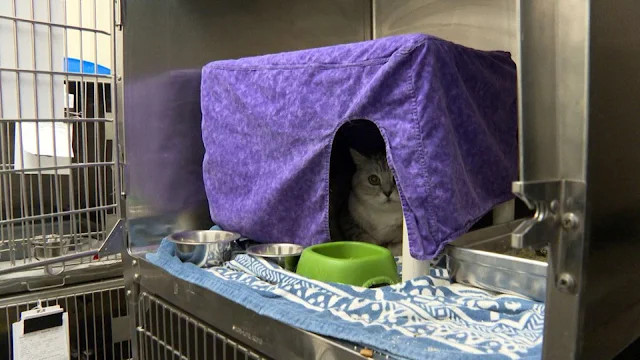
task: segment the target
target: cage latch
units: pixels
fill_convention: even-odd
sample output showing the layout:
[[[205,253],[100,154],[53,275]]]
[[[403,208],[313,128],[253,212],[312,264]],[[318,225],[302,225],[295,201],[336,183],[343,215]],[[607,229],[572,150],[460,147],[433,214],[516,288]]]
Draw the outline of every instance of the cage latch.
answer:
[[[514,182],[512,187],[513,193],[526,203],[528,207],[536,211],[532,218],[524,220],[513,232],[511,238],[511,245],[515,248],[540,248],[549,245],[548,262],[554,271],[548,275],[553,274],[556,288],[561,291],[574,294],[578,291],[582,262],[585,202],[586,196],[586,182],[567,180],[556,180],[521,182]]]

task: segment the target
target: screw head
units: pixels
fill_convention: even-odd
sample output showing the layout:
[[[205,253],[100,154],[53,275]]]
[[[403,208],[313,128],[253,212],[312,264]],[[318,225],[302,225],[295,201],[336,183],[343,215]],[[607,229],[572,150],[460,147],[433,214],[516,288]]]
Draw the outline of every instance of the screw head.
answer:
[[[562,216],[562,224],[563,228],[568,229],[566,230],[575,229],[578,225],[578,218],[575,214],[571,213],[567,213]]]
[[[571,292],[574,290],[575,286],[575,280],[571,274],[567,273],[561,273],[558,278],[557,285],[558,290],[559,290],[563,292]]]
[[[552,200],[554,201],[551,201],[549,208],[552,213],[556,213],[558,211],[559,207],[559,202],[556,200]]]
[[[132,291],[131,290],[127,290],[125,294],[127,296],[125,297],[130,297],[132,295]]]

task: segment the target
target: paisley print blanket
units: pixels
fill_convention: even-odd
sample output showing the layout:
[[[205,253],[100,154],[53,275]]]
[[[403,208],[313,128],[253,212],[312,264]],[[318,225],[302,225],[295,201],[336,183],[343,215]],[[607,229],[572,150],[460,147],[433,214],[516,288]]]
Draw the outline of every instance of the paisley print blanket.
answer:
[[[372,289],[314,281],[284,270],[276,265],[248,255],[239,255],[222,267],[203,269],[182,262],[173,255],[175,250],[173,243],[164,241],[157,252],[148,254],[146,259],[175,276],[203,287],[235,301],[260,314],[315,333],[345,340],[375,349],[400,359],[541,359],[544,311],[544,304],[511,295],[500,295],[450,282],[445,269],[432,269],[431,275],[395,285]]]

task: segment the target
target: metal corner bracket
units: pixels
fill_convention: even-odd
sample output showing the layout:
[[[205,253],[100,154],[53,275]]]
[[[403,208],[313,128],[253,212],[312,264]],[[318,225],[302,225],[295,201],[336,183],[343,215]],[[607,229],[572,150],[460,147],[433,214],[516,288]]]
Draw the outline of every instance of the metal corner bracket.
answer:
[[[548,263],[551,271],[549,275],[554,277],[555,287],[560,291],[573,294],[578,292],[580,284],[582,260],[584,244],[584,223],[586,204],[586,183],[582,181],[560,180],[529,181],[514,182],[512,186],[513,193],[526,203],[529,208],[536,210],[533,217],[525,220],[514,230],[511,236],[511,245],[515,248],[525,248],[530,247],[539,248],[549,245]]]

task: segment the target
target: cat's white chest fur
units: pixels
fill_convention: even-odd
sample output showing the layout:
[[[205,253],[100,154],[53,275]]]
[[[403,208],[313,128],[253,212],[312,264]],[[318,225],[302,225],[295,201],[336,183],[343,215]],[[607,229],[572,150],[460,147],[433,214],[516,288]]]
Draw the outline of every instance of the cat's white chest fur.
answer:
[[[349,199],[349,209],[354,220],[359,224],[361,228],[365,229],[372,238],[372,242],[379,244],[383,244],[400,240],[402,235],[402,212],[400,203],[390,203],[383,206],[373,206],[369,204],[361,202],[357,197],[352,194]]]

